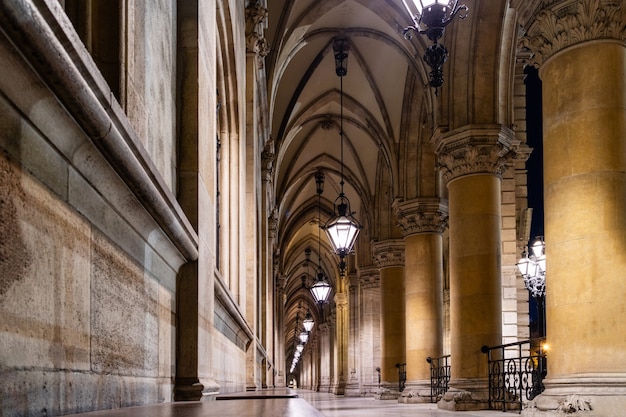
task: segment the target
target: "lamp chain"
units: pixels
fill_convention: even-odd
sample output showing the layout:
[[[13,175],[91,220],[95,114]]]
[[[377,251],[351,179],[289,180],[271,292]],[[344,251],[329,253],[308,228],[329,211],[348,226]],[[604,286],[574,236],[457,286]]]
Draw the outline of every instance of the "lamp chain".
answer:
[[[340,148],[341,170],[341,179],[340,183],[341,187],[341,195],[344,195],[344,176],[343,153],[343,143],[344,139],[343,122],[343,75],[340,75]],[[343,49],[342,52],[342,59],[341,64],[343,67]]]

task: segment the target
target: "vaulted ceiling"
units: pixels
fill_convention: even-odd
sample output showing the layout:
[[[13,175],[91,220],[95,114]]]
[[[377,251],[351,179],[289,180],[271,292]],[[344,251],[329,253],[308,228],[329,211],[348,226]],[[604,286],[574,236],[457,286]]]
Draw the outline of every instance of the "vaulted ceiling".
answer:
[[[333,202],[340,192],[342,171],[341,156],[343,147],[344,191],[358,220],[370,232],[374,223],[376,196],[380,192],[381,176],[397,181],[398,144],[401,130],[407,78],[416,78],[419,86],[425,85],[427,78],[419,53],[421,39],[405,40],[401,30],[411,22],[400,0],[301,0],[295,1],[269,0],[267,38],[272,49],[266,59],[272,134],[275,141],[276,161],[275,185],[279,219],[279,250],[282,270],[287,280],[286,327],[286,346],[291,347],[296,335],[293,330],[298,312],[300,323],[308,310],[320,321],[319,312],[307,290],[302,288],[302,276],[307,286],[313,285],[317,268],[320,264],[330,279],[335,292],[344,290],[338,271],[338,258],[332,254],[328,241],[318,224],[325,223],[333,211]],[[337,39],[345,39],[349,45],[346,77],[336,76],[333,43]],[[318,202],[315,179],[315,172],[324,173],[324,190]],[[339,128],[342,124],[344,135],[342,147]],[[307,248],[311,250],[310,260],[304,255]]]
[[[370,241],[385,238],[399,238],[393,219],[391,204],[397,198],[411,198],[421,194],[436,196],[443,193],[436,176],[434,152],[429,140],[436,125],[452,123],[468,124],[482,117],[495,121],[497,73],[472,73],[470,42],[490,44],[489,59],[496,60],[505,1],[490,6],[477,0],[464,2],[470,7],[479,7],[461,24],[456,22],[449,26],[443,40],[452,43],[450,61],[458,62],[453,72],[447,63],[444,69],[447,84],[436,98],[434,90],[428,86],[428,69],[421,59],[428,40],[418,34],[408,41],[403,35],[403,28],[413,23],[400,0],[267,0],[268,14],[266,36],[271,47],[266,62],[271,130],[275,145],[275,192],[278,211],[278,250],[280,268],[286,279],[285,334],[288,357],[294,344],[296,316],[300,321],[309,309],[319,324],[319,311],[302,283],[303,276],[308,287],[313,284],[318,263],[324,269],[336,292],[347,292],[347,281],[339,276],[337,256],[332,254],[329,243],[319,225],[325,223],[332,214],[334,201],[340,192],[342,172],[345,180],[344,190],[363,229],[357,245],[356,256],[349,260],[349,267],[372,265]],[[333,43],[336,39],[345,39],[349,45],[346,77],[336,76]],[[325,179],[319,206],[315,180],[315,172],[323,172]],[[476,30],[481,15],[485,15],[484,24],[492,20],[498,23],[480,32]],[[451,121],[442,107],[462,111]],[[450,89],[460,87],[466,88],[459,98],[453,97]],[[339,128],[343,124],[344,137],[342,147]],[[308,247],[312,252],[308,262],[304,252]],[[475,78],[475,82],[466,82],[467,76]],[[492,71],[498,63],[489,62]],[[343,148],[343,172],[340,164]],[[494,30],[499,35],[489,37]]]

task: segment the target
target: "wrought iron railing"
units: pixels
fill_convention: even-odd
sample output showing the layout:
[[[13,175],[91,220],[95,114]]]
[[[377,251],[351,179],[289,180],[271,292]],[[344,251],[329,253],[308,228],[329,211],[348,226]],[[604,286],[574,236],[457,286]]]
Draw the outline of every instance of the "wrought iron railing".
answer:
[[[521,410],[525,401],[531,400],[544,390],[543,380],[547,372],[546,356],[542,346],[543,339],[535,339],[491,347],[483,346],[482,351],[488,355],[489,377],[489,403],[490,409],[503,411],[512,410]]]
[[[430,376],[431,398],[431,402],[436,402],[447,392],[450,379],[450,355],[444,355],[446,356],[432,358],[431,356],[426,359],[430,366]]]
[[[399,378],[399,392],[403,392],[405,388],[406,380],[406,363],[397,363],[396,366],[398,368]]]

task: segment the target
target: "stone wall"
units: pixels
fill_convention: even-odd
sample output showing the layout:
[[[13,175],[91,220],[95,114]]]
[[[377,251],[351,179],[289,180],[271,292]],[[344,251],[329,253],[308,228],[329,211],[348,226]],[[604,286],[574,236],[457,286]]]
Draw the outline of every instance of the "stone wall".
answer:
[[[0,310],[3,323],[0,329],[0,360],[3,377],[0,381],[3,397],[0,410],[4,416],[33,414],[54,415],[171,400],[171,381],[173,369],[173,294],[74,210],[20,168],[17,163],[2,153],[0,157],[0,170],[4,176],[0,188],[0,236]]]
[[[181,212],[170,189],[174,120],[150,111],[147,118],[162,136],[148,134],[157,150],[145,151],[129,118],[115,100],[57,2],[36,6],[27,1],[0,2],[0,61],[4,62],[0,78],[0,322],[0,416],[40,415],[49,416],[172,400],[175,354],[175,301],[177,268],[196,256],[197,236]],[[173,80],[173,68],[156,61],[155,65]],[[172,111],[171,96],[163,104]],[[149,92],[147,103],[159,100]],[[172,81],[163,85],[173,91]]]

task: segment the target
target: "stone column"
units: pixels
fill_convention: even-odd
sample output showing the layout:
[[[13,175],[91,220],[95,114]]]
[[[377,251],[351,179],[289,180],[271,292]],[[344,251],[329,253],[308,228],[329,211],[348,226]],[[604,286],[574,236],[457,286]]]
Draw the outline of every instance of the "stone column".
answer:
[[[452,410],[475,410],[488,408],[488,373],[487,358],[481,351],[482,345],[493,346],[502,344],[501,245],[501,174],[510,162],[513,146],[520,146],[512,131],[498,126],[466,126],[436,139],[438,159],[443,179],[448,189],[449,199],[450,273],[450,312],[451,372],[450,389],[439,403],[440,408]]]
[[[360,352],[360,371],[362,395],[373,396],[379,391],[379,379],[381,362],[381,335],[380,328],[381,324],[380,315],[381,307],[380,298],[380,277],[378,268],[374,267],[359,268],[359,283],[361,295],[361,313],[359,318]]]
[[[276,280],[277,280],[276,286],[275,309],[276,324],[274,334],[274,343],[276,354],[275,358],[276,376],[275,387],[286,387],[288,382],[286,379],[287,375],[285,351],[284,322],[284,306],[286,278],[284,275],[279,274],[277,265],[275,271]]]
[[[196,401],[201,399],[204,387],[200,382],[198,376],[198,262],[182,265],[177,277],[177,318],[176,323],[177,333],[176,337],[177,341],[176,348],[177,355],[176,368],[176,377],[174,391],[174,401]]]
[[[556,409],[568,411],[586,410],[585,416],[623,416],[626,404],[626,326],[624,302],[626,298],[626,150],[626,5],[621,1],[587,1],[554,1],[531,21],[526,42],[538,59],[543,87],[545,230],[547,269],[546,311],[548,352],[546,390],[535,402],[536,407],[525,411],[525,415],[548,415]]]
[[[330,349],[332,348],[330,345],[330,333],[329,324],[325,322],[319,325],[320,335],[320,375],[319,392],[329,392],[330,386],[331,370]]]
[[[376,399],[397,399],[399,395],[399,380],[397,364],[406,363],[405,348],[404,264],[405,260],[404,244],[403,240],[387,240],[373,244],[374,260],[380,270],[381,294],[381,307],[380,311],[381,329],[381,388],[376,395]]]
[[[274,271],[279,269],[273,259],[273,250],[276,234],[276,220],[275,210],[271,209],[273,194],[273,175],[274,153],[273,140],[268,140],[262,153],[261,211],[262,215],[261,234],[260,242],[261,246],[260,254],[261,258],[261,275],[260,318],[259,322],[263,345],[268,356],[269,365],[265,367],[265,381],[264,388],[271,388],[275,386],[275,379],[277,363],[277,357],[274,345],[274,336],[276,325],[274,313],[276,302],[274,298],[275,293],[274,282]]]
[[[239,301],[245,308],[246,319],[258,338],[248,348],[246,358],[246,390],[250,391],[263,387],[266,375],[261,355],[256,345],[260,344],[265,348],[268,342],[264,331],[266,307],[264,303],[267,298],[265,277],[267,270],[263,270],[263,259],[259,259],[257,252],[259,225],[264,223],[262,207],[258,207],[259,195],[258,185],[262,162],[261,157],[264,150],[267,158],[268,149],[261,150],[259,144],[264,144],[270,137],[262,122],[263,116],[268,110],[261,107],[265,104],[263,100],[263,87],[265,83],[263,67],[264,59],[268,52],[267,41],[264,37],[264,30],[267,24],[268,10],[256,2],[251,2],[246,8],[246,113],[246,165],[245,169],[246,181],[245,208],[243,206],[246,241],[239,253],[245,257],[245,292],[242,293]],[[236,243],[241,247],[241,242]]]
[[[350,274],[348,313],[348,374],[346,386],[344,394],[346,397],[351,396],[361,396],[362,392],[360,382],[359,372],[361,355],[359,355],[359,321],[360,301],[358,279],[355,274]]]
[[[406,260],[404,286],[405,290],[407,379],[406,387],[401,396],[400,402],[410,403],[431,402],[430,375],[430,364],[425,360],[429,357],[441,357],[443,350],[443,259],[442,234],[447,226],[448,214],[447,201],[436,198],[421,198],[395,204],[396,213],[405,237],[405,256]]]
[[[344,395],[347,381],[348,373],[347,361],[348,357],[348,296],[344,293],[335,293],[336,313],[336,326],[335,324],[336,335],[335,339],[336,343],[336,367],[335,380],[333,385],[332,392],[337,395]]]

